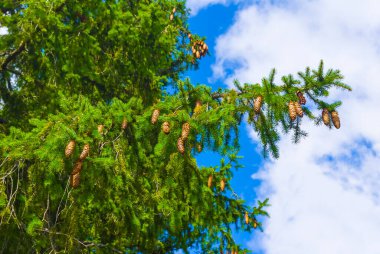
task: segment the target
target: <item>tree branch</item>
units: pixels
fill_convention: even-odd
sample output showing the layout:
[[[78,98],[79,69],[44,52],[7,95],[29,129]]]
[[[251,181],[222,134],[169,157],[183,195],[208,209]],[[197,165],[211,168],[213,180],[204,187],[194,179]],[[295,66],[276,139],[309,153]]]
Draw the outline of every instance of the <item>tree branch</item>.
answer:
[[[16,49],[8,55],[8,56],[3,62],[0,67],[0,72],[1,72],[7,69],[7,65],[19,55],[25,48],[26,43],[23,41],[22,41],[17,49]]]

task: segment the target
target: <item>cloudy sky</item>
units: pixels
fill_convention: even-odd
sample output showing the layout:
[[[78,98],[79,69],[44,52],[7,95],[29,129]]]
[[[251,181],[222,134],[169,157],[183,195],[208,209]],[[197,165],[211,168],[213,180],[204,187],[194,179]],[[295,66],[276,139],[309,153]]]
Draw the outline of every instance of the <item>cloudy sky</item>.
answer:
[[[380,112],[380,78],[380,4],[379,0],[294,0],[290,1],[198,0],[188,0],[188,7],[193,10],[189,25],[194,32],[207,36],[212,55],[202,64],[198,74],[190,73],[192,80],[217,86],[230,85],[235,78],[242,82],[258,82],[275,67],[279,75],[303,71],[306,66],[316,67],[322,58],[327,68],[340,69],[345,77],[345,82],[354,88],[352,93],[336,90],[332,92],[330,100],[343,100],[343,106],[338,109],[341,119],[342,128],[330,130],[322,126],[315,126],[309,121],[303,121],[304,127],[310,135],[298,145],[292,144],[289,136],[283,136],[280,145],[280,160],[262,160],[256,156],[246,159],[246,171],[236,175],[235,184],[242,181],[245,173],[251,175],[250,181],[244,180],[244,188],[239,191],[252,204],[256,197],[263,198],[269,197],[272,205],[269,209],[272,218],[265,221],[264,233],[236,236],[256,253],[280,254],[313,254],[358,253],[375,254],[380,253]],[[243,130],[251,142],[243,141],[242,152],[246,157],[255,152],[257,138],[255,133],[248,127]]]

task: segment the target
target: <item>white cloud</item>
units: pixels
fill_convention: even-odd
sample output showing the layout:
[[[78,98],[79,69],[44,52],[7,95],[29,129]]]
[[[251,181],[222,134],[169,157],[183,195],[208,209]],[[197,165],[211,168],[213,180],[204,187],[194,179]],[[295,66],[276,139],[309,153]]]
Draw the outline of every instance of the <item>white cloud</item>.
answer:
[[[378,78],[380,67],[380,2],[376,0],[349,1],[345,0],[318,0],[310,1],[294,0],[274,5],[266,1],[258,5],[252,5],[239,11],[231,28],[216,41],[216,62],[213,67],[214,79],[220,78],[229,84],[236,77],[242,82],[259,82],[263,76],[267,76],[272,68],[276,67],[279,75],[298,72],[306,66],[317,67],[320,59],[324,59],[326,67],[339,68],[345,76],[345,82],[353,87],[353,92],[333,91],[332,99],[343,99],[343,106],[338,109],[341,117],[342,127],[338,130],[329,130],[323,126],[315,126],[305,119],[303,125],[310,135],[298,145],[291,144],[290,137],[284,137],[280,144],[280,159],[265,163],[264,167],[255,177],[263,180],[262,186],[258,189],[260,196],[270,198],[272,206],[269,210],[271,218],[265,222],[264,234],[257,233],[251,243],[254,250],[261,248],[268,254],[361,253],[380,253],[380,198],[379,194],[380,184],[380,121],[379,117],[380,99],[380,82]],[[256,135],[251,131],[250,136],[257,141]]]
[[[202,9],[207,7],[211,5],[220,4],[226,5],[232,3],[237,3],[245,0],[187,0],[187,4],[186,2],[187,7],[191,9],[191,15],[195,15]]]

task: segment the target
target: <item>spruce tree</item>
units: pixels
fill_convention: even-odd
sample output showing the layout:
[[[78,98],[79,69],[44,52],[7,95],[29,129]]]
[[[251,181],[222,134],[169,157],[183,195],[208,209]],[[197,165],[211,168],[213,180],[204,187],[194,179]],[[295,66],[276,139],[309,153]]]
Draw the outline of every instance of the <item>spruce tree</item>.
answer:
[[[241,84],[236,80],[234,89],[221,89],[214,91],[207,85],[194,85],[182,75],[190,68],[196,68],[201,60],[209,54],[205,38],[190,32],[187,22],[188,14],[184,0],[136,1],[88,0],[84,1],[62,0],[47,1],[33,0],[24,1],[2,0],[0,4],[0,25],[8,28],[8,34],[0,36],[0,249],[2,253],[127,253],[171,253],[177,250],[188,252],[191,246],[205,253],[249,253],[232,238],[232,225],[239,230],[250,232],[261,227],[262,216],[267,216],[268,200],[260,201],[252,208],[234,193],[230,183],[234,169],[240,167],[238,130],[245,115],[261,140],[264,156],[279,157],[278,144],[281,131],[292,134],[296,143],[306,134],[300,127],[304,117],[318,124],[323,122],[331,128],[330,114],[335,128],[341,127],[337,109],[341,102],[328,103],[326,99],[332,86],[350,90],[339,71],[331,69],[324,71],[323,61],[315,71],[309,68],[295,75],[284,76],[275,84],[275,69],[258,83]],[[222,158],[220,164],[199,168],[194,157],[205,150],[217,152]]]

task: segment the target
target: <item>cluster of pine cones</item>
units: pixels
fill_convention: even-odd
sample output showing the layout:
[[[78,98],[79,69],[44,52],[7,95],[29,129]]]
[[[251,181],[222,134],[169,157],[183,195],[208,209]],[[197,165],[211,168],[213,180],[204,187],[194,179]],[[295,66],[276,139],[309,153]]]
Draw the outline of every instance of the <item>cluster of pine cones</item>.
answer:
[[[334,126],[338,129],[340,128],[340,119],[337,111],[333,111],[329,112],[325,107],[322,111],[322,118],[323,122],[325,125],[330,126],[330,114]]]
[[[87,157],[89,154],[90,148],[89,144],[85,144],[81,153],[75,164],[70,176],[70,185],[74,188],[78,187],[80,182],[80,173],[82,169],[83,162]],[[65,155],[67,158],[71,156],[72,155],[75,148],[76,143],[75,140],[70,140],[66,147],[65,151]]]
[[[192,52],[195,58],[199,59],[204,56],[205,56],[208,51],[208,47],[206,43],[205,42],[200,40],[197,40],[193,43],[192,48]]]

